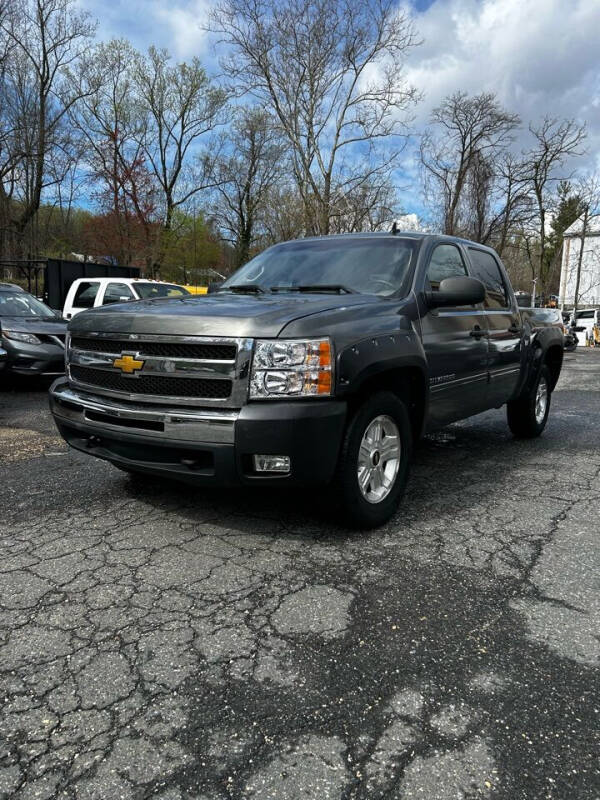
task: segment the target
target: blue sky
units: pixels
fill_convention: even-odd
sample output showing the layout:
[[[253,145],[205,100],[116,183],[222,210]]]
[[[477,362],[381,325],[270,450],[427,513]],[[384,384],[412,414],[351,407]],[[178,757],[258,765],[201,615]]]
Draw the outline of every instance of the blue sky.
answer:
[[[406,65],[406,78],[423,92],[424,98],[416,110],[415,126],[418,131],[425,126],[432,108],[447,94],[462,89],[472,94],[484,91],[496,92],[501,102],[521,115],[524,125],[517,148],[527,144],[527,125],[545,115],[576,118],[587,123],[589,133],[587,157],[578,165],[600,168],[600,0],[413,0],[407,4],[423,44],[411,52]],[[151,44],[167,47],[176,58],[201,57],[209,70],[217,67],[217,54],[213,43],[203,29],[212,0],[79,0],[80,4],[99,20],[99,37],[125,36],[142,50]],[[408,178],[414,165],[409,151],[404,166]],[[406,196],[406,211],[417,210],[417,202]]]

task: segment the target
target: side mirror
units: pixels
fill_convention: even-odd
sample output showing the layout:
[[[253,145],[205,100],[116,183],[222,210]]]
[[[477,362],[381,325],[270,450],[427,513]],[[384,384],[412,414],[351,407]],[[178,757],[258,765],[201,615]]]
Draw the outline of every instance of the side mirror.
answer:
[[[430,291],[425,293],[427,303],[430,308],[445,307],[455,307],[469,305],[475,305],[484,301],[485,295],[485,288],[482,282],[475,278],[467,276],[459,276],[447,278],[441,281],[438,291]]]

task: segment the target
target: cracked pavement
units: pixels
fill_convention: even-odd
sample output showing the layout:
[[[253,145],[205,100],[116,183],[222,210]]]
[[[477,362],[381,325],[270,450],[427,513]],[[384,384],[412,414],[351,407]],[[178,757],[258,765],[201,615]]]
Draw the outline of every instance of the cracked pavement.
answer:
[[[309,493],[210,492],[157,480],[129,477],[107,464],[67,449],[52,428],[42,384],[0,389],[0,798],[87,800],[162,800],[422,798],[428,800],[475,798],[596,800],[600,795],[599,749],[600,576],[600,352],[582,349],[567,355],[545,435],[534,442],[512,440],[502,411],[489,412],[426,439],[417,450],[405,502],[396,518],[381,530],[362,534],[341,529],[327,509],[327,495],[313,501]]]

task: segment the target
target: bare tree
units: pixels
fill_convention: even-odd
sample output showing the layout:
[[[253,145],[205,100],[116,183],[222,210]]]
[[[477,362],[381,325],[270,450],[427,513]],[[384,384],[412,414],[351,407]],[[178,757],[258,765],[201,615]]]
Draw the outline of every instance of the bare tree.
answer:
[[[503,155],[520,123],[519,117],[501,107],[493,93],[482,93],[471,98],[465,92],[457,92],[445,99],[432,113],[430,127],[422,137],[420,151],[426,186],[442,206],[442,229],[446,234],[455,235],[468,232],[463,229],[470,227],[473,236],[481,241],[489,208],[489,191],[498,158]],[[465,224],[460,218],[461,205],[469,188],[471,180],[471,195],[470,210],[474,217]]]
[[[332,210],[331,233],[338,233],[368,231],[377,231],[390,226],[390,221],[399,216],[399,205],[396,190],[392,183],[389,175],[382,174],[370,181],[364,181],[355,187],[353,191],[340,199]]]
[[[490,222],[490,214],[493,200],[495,175],[495,165],[492,159],[478,151],[474,156],[473,161],[467,175],[464,200],[465,232],[471,239],[484,243],[492,236],[492,226]]]
[[[185,204],[200,191],[210,186],[211,158],[205,153],[203,158],[197,158],[202,138],[225,120],[227,93],[211,83],[197,57],[188,63],[170,64],[170,57],[167,51],[150,47],[147,56],[136,58],[135,79],[140,101],[140,108],[146,116],[142,141],[144,150],[161,190],[164,206],[164,227],[167,232],[171,229],[174,210]]]
[[[331,227],[332,210],[376,171],[390,169],[407,129],[408,111],[417,98],[417,91],[402,80],[402,68],[405,55],[416,42],[411,22],[394,0],[287,0],[221,0],[213,12],[211,27],[229,46],[231,54],[222,64],[230,78],[271,110],[291,148],[293,175],[302,199],[305,232],[327,234]],[[364,160],[368,174],[343,173],[339,163],[350,156],[369,154]]]
[[[77,9],[73,0],[12,0],[5,15],[0,17],[0,33],[7,49],[7,68],[5,76],[9,83],[3,99],[11,98],[5,109],[12,135],[9,143],[13,156],[10,169],[3,177],[0,189],[5,204],[11,208],[10,224],[19,241],[37,213],[44,189],[60,180],[60,175],[48,170],[49,161],[56,154],[66,155],[70,138],[65,116],[81,96],[68,78],[69,67],[75,63],[84,51],[95,28],[88,14]]]
[[[158,185],[146,165],[144,145],[147,117],[140,105],[133,73],[137,52],[126,39],[112,40],[98,45],[80,62],[79,81],[85,90],[79,103],[72,110],[71,119],[87,145],[90,183],[95,197],[99,200],[104,213],[110,215],[113,227],[111,240],[119,243],[112,253],[120,263],[128,264],[139,257],[139,234],[141,229],[144,238],[143,257],[147,272],[151,274],[157,246],[155,209],[157,204]]]
[[[242,108],[238,113],[214,167],[215,205],[213,211],[216,222],[234,247],[234,269],[247,262],[251,250],[259,236],[264,233],[263,224],[266,200],[272,187],[280,180],[287,165],[285,144],[273,125],[273,121],[268,113],[260,108]]]
[[[521,230],[531,220],[533,213],[532,199],[528,189],[526,164],[509,152],[504,154],[495,164],[495,189],[492,204],[492,213],[485,234],[481,240],[484,243],[491,243],[501,257],[517,231]]]
[[[593,219],[598,217],[600,210],[600,174],[595,173],[581,177],[577,182],[576,191],[582,212],[579,236],[579,248],[575,268],[575,280],[573,314],[573,319],[576,319],[581,290],[581,283],[584,260],[586,253],[595,262],[600,254],[594,249],[586,250],[587,237],[590,233],[591,223]],[[598,286],[598,281],[594,279],[599,271],[598,263],[594,262],[588,272],[589,279],[586,288],[586,292]],[[570,266],[566,264],[567,271]]]
[[[530,125],[530,131],[534,138],[534,146],[525,154],[524,164],[529,188],[534,198],[536,213],[534,225],[538,246],[530,254],[530,263],[533,281],[539,281],[541,290],[546,291],[551,264],[547,260],[546,248],[548,215],[555,195],[554,188],[557,181],[564,177],[559,171],[570,157],[582,154],[586,134],[585,125],[580,125],[574,120],[561,120],[545,117],[538,126]]]
[[[295,183],[287,181],[283,181],[272,186],[266,197],[263,218],[263,226],[265,230],[265,244],[269,245],[301,237],[305,231],[305,211],[303,201],[297,190]]]

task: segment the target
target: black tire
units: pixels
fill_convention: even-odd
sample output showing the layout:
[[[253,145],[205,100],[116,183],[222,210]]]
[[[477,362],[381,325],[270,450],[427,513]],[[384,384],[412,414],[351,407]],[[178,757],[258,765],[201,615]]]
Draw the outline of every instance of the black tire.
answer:
[[[409,417],[405,404],[397,395],[388,391],[380,391],[365,401],[354,413],[346,429],[341,449],[334,485],[342,512],[346,522],[350,527],[364,529],[377,527],[389,520],[396,511],[403,496],[409,473],[409,465],[412,447],[412,435]],[[397,470],[388,489],[382,489],[388,493],[378,501],[368,501],[359,485],[359,452],[363,438],[369,426],[379,417],[393,421],[399,433],[400,452],[398,458],[391,461],[398,461]],[[374,465],[375,469],[384,470],[388,469],[388,462],[378,458]],[[374,496],[366,487],[367,494]]]
[[[518,398],[507,403],[507,419],[509,427],[514,436],[518,438],[534,438],[540,436],[546,426],[551,402],[551,375],[548,366],[544,364],[541,369],[537,378],[532,387],[522,392]],[[538,396],[538,387],[545,382],[546,394],[545,410],[542,417],[538,412],[536,417],[536,400]]]

